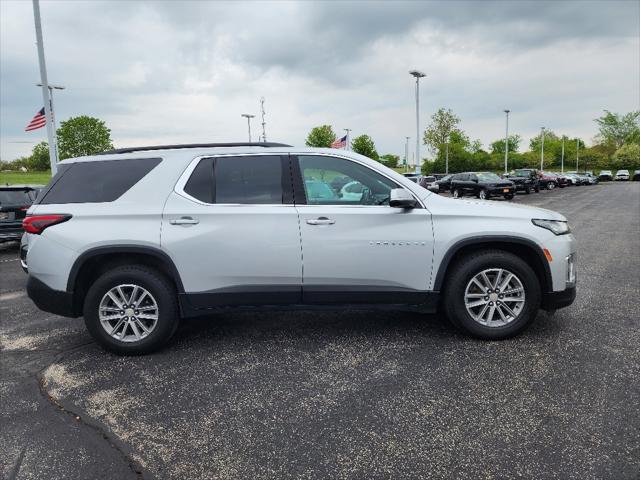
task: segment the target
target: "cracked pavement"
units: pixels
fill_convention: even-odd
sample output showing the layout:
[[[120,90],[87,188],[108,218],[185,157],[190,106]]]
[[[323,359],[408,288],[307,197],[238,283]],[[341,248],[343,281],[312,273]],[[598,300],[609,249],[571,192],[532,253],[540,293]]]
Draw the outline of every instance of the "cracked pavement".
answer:
[[[229,312],[182,323],[172,343],[162,351],[145,357],[118,357],[101,350],[90,340],[81,319],[66,319],[38,311],[23,292],[26,277],[20,269],[15,246],[0,246],[0,341],[2,345],[0,464],[2,478],[363,478],[495,478],[638,479],[640,467],[640,182],[577,187],[516,197],[515,202],[557,210],[567,216],[579,242],[578,297],[574,305],[551,316],[544,313],[517,339],[488,343],[464,337],[439,316],[394,312]]]

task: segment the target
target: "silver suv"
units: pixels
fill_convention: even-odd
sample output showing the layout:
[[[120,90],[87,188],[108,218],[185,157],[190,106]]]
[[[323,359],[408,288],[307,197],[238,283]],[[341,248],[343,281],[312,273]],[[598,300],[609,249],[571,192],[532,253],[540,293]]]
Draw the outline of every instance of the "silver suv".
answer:
[[[454,200],[434,194],[377,162],[352,152],[332,149],[294,148],[279,143],[192,145],[122,149],[61,162],[58,173],[27,212],[21,249],[22,266],[28,271],[28,295],[41,310],[72,317],[83,316],[89,332],[103,347],[121,354],[147,353],[166,343],[175,331],[180,318],[203,315],[230,307],[298,308],[319,306],[409,309],[426,313],[441,309],[455,325],[477,338],[500,339],[516,335],[535,317],[539,309],[554,310],[571,304],[575,297],[575,241],[563,216],[552,211],[490,201]]]

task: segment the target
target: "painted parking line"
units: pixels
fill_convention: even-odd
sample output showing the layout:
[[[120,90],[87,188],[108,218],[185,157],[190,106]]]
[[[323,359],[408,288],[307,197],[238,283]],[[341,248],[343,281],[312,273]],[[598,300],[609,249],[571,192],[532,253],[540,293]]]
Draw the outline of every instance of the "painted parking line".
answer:
[[[0,301],[3,301],[10,300],[26,296],[26,291],[22,290],[18,290],[20,291],[15,291],[4,293],[5,294],[0,294]]]

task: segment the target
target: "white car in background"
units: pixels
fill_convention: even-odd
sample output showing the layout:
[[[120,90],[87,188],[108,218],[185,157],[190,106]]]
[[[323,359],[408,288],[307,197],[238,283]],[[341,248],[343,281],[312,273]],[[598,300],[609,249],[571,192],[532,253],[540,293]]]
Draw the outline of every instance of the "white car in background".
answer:
[[[630,175],[629,170],[624,169],[622,170],[618,170],[615,175],[614,180],[619,181],[627,181],[630,179]]]

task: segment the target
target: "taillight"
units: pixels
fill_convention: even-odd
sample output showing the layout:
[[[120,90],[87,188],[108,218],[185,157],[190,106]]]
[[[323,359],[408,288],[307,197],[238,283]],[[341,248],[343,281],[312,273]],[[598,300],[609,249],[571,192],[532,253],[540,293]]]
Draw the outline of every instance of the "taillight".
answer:
[[[51,214],[49,215],[34,215],[25,217],[22,223],[22,227],[26,232],[36,234],[41,234],[46,228],[66,221],[70,219],[72,215],[64,214]]]

